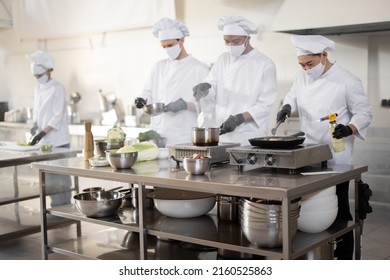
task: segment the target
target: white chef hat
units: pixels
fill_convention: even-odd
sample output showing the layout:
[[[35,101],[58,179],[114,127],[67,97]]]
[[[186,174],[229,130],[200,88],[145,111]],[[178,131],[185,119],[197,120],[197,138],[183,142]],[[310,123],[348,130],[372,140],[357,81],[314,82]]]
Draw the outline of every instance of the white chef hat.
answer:
[[[175,20],[165,17],[163,18],[162,18],[154,24],[153,29],[153,35],[161,40],[175,39],[179,39],[189,35],[189,31],[187,27],[181,21]]]
[[[54,68],[54,61],[52,57],[44,51],[39,50],[31,54],[27,55],[27,57],[31,62],[31,70],[33,74],[38,75],[42,74],[49,70]]]
[[[219,30],[223,30],[223,35],[230,35],[247,36],[251,34],[256,34],[258,31],[259,27],[252,22],[240,16],[222,16],[224,17],[220,17],[217,23]]]
[[[314,54],[319,54],[323,52],[331,51],[335,50],[335,42],[323,36],[319,35],[296,35],[291,37],[291,41],[292,43],[296,48],[297,56],[303,55]]]

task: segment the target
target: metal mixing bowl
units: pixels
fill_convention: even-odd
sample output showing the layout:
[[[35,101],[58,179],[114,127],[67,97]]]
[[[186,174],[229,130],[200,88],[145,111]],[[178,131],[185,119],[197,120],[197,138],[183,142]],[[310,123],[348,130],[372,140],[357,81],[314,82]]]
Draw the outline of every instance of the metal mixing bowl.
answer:
[[[164,103],[154,103],[146,105],[143,107],[143,111],[147,114],[151,116],[156,116],[162,114],[164,111]]]
[[[120,169],[127,169],[132,167],[135,163],[138,157],[138,151],[132,152],[119,152],[118,154],[117,150],[107,150],[106,152],[105,150],[106,157],[109,163],[113,168]]]
[[[194,159],[190,157],[184,157],[183,160],[183,166],[186,172],[191,175],[202,175],[209,171],[211,164],[211,157],[205,157],[197,159]]]
[[[99,140],[94,140],[94,153],[96,156],[100,156],[105,157],[105,151],[108,150],[114,149],[118,149],[124,146],[124,141],[120,141],[117,143],[112,143],[107,141],[107,139],[97,139]]]
[[[81,193],[77,194],[73,197],[75,201],[76,207],[80,212],[88,217],[104,217],[109,216],[115,214],[120,207],[122,203],[122,199],[124,198],[124,194],[120,192],[112,191],[101,191],[99,192],[89,192]]]

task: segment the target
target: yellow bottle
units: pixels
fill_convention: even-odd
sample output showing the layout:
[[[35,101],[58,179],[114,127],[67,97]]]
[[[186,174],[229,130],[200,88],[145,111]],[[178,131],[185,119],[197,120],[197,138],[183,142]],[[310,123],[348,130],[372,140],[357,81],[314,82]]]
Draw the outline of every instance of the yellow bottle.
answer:
[[[327,116],[329,120],[329,126],[328,130],[330,139],[331,141],[332,147],[335,152],[340,152],[345,150],[345,145],[343,139],[337,139],[333,137],[333,133],[336,126],[337,126],[336,119],[337,115],[336,113],[332,113]]]

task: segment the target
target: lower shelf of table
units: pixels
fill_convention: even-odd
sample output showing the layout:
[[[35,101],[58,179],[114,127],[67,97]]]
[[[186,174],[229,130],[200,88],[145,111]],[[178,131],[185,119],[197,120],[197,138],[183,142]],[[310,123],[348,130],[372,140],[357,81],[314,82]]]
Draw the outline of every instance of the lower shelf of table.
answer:
[[[218,248],[256,255],[264,256],[274,259],[279,259],[283,258],[283,254],[282,247],[276,248],[258,248],[251,244],[244,236],[238,223],[224,222],[218,221],[216,215],[205,215],[197,218],[187,219],[178,219],[166,217],[155,210],[147,210],[145,214],[146,218],[146,222],[145,233],[152,238],[159,237],[159,240],[164,239],[175,240],[208,247]],[[71,205],[61,207],[48,210],[50,214],[62,217],[124,230],[138,232],[140,231],[138,223],[138,213],[137,209],[131,208],[125,208],[120,210],[117,215],[105,218],[88,218],[79,213],[77,209]],[[324,232],[313,234],[304,233],[298,231],[293,241],[292,252],[289,258],[294,259],[302,255],[326,242],[331,242],[337,237],[353,229],[358,225],[351,222],[346,225],[334,225]],[[82,258],[78,253],[74,255]]]

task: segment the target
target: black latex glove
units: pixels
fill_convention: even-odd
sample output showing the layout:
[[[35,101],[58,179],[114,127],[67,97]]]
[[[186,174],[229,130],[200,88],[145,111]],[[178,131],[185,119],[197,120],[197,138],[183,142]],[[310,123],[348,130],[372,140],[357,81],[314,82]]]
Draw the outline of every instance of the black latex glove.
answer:
[[[147,101],[144,99],[140,97],[137,97],[135,100],[135,104],[136,108],[140,109],[144,107],[145,106]]]
[[[284,122],[286,119],[286,117],[290,117],[291,115],[291,106],[288,104],[287,104],[282,107],[282,108],[277,114],[277,120],[276,118],[277,123],[282,122]]]
[[[33,126],[30,130],[31,135],[35,135],[37,131],[38,127],[37,122],[34,122]]]
[[[40,141],[46,134],[44,131],[39,132],[37,135],[35,135],[29,144],[30,145],[34,145]]]
[[[181,98],[179,98],[179,99],[164,106],[164,112],[174,112],[174,113],[187,109],[187,103]]]
[[[230,115],[228,119],[220,126],[220,135],[234,131],[235,129],[243,123],[245,122],[245,120],[243,114],[238,114],[234,116]]]
[[[338,124],[335,128],[334,132],[333,133],[333,137],[337,139],[340,139],[344,137],[348,137],[348,136],[352,135],[353,131],[352,130],[349,126],[346,126],[342,124]]]
[[[208,95],[209,91],[209,90],[211,87],[212,86],[208,83],[201,83],[193,87],[193,96],[195,97],[196,101],[198,101],[202,98]]]

